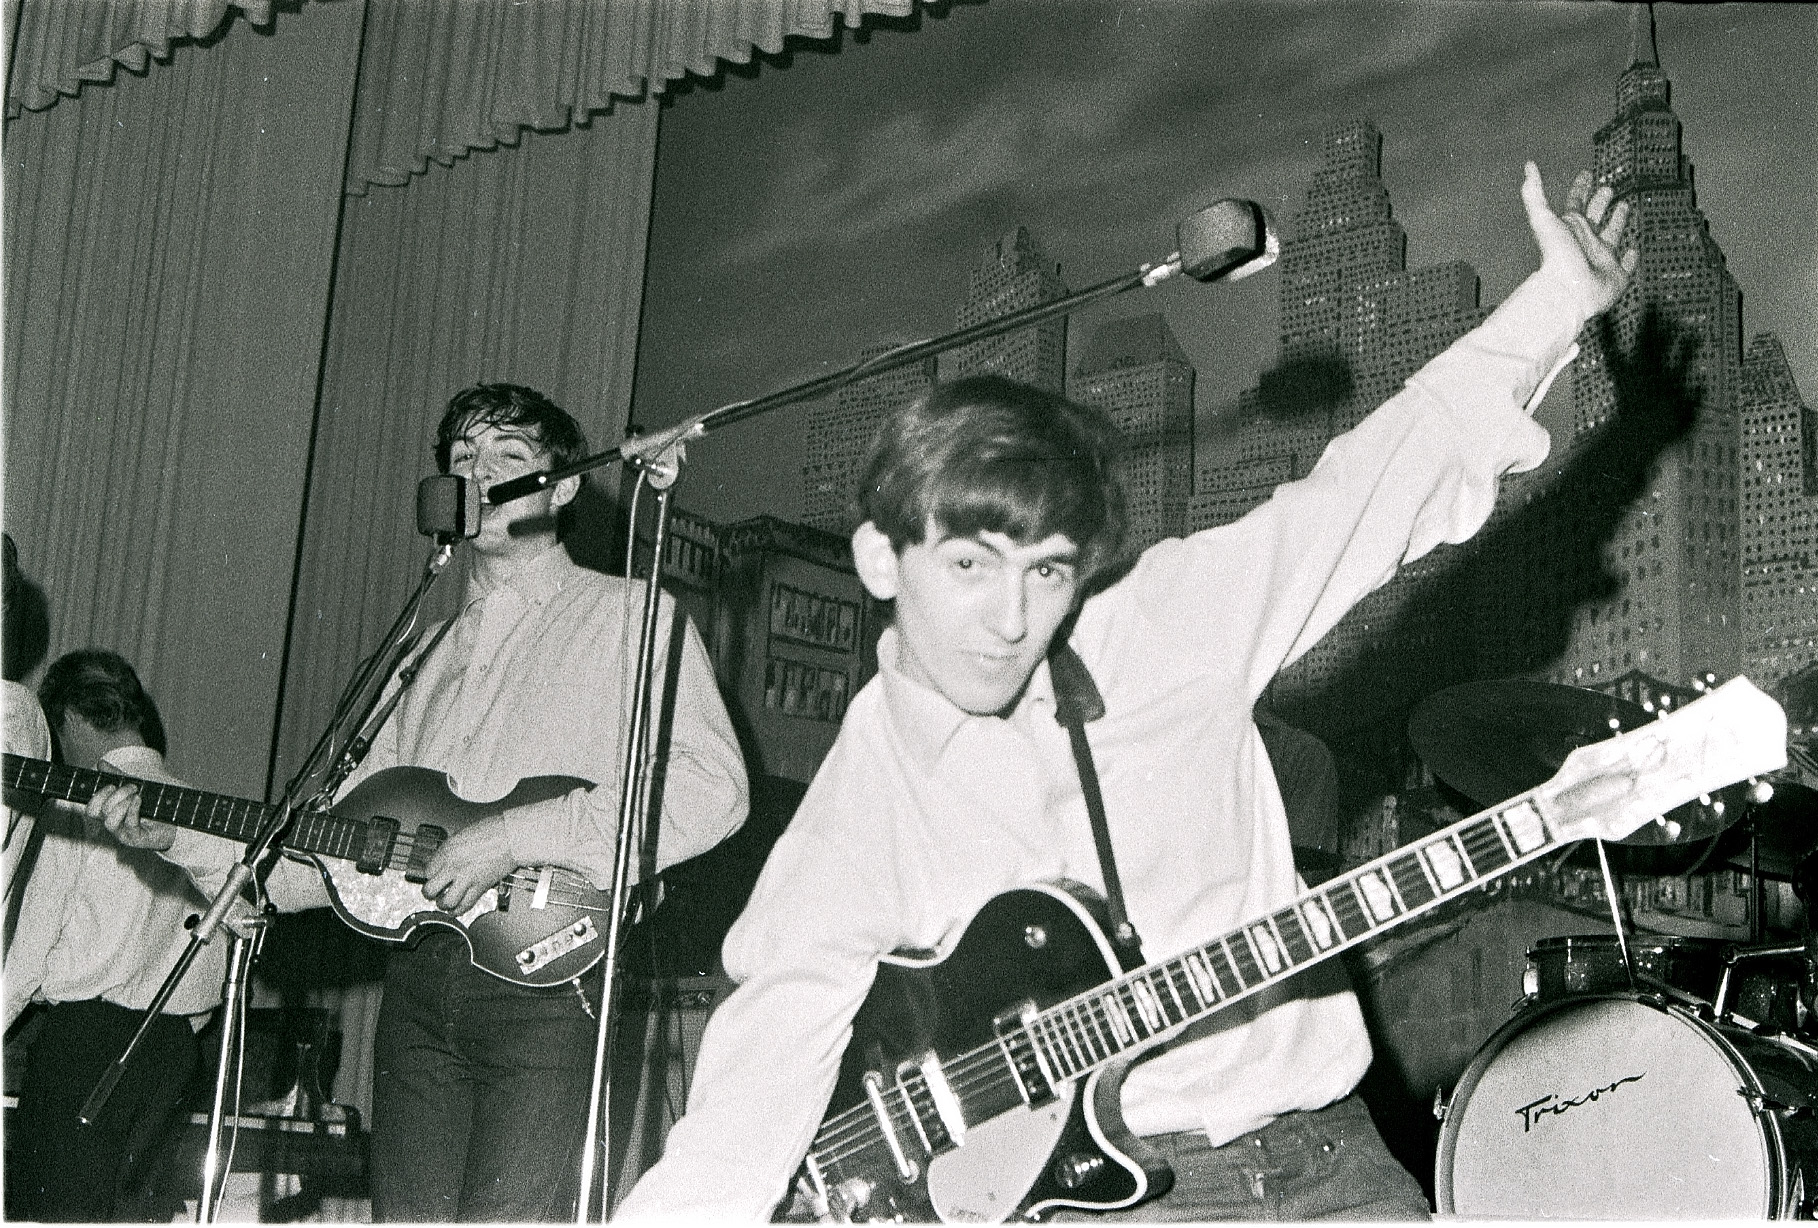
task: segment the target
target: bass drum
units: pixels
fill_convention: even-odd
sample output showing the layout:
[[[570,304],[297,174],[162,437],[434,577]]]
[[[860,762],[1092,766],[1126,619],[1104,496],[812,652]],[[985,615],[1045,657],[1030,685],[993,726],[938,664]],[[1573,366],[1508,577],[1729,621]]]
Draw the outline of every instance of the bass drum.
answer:
[[[1434,1177],[1439,1211],[1467,1218],[1618,1220],[1788,1218],[1808,1216],[1818,1177],[1818,1051],[1702,1020],[1683,1008],[1628,994],[1574,996],[1538,1005],[1505,1024],[1475,1056],[1458,1083],[1440,1132]]]

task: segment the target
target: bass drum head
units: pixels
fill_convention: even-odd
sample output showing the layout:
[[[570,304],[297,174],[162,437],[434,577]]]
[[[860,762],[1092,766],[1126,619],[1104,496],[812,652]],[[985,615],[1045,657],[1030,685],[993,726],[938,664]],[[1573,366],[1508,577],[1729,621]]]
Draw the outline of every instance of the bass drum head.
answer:
[[[1779,1148],[1746,1097],[1753,1089],[1734,1051],[1717,1031],[1688,1016],[1622,996],[1593,996],[1556,1002],[1514,1019],[1490,1039],[1461,1078],[1440,1133],[1436,1173],[1438,1210],[1468,1218],[1569,1219],[1760,1219],[1775,1213]]]

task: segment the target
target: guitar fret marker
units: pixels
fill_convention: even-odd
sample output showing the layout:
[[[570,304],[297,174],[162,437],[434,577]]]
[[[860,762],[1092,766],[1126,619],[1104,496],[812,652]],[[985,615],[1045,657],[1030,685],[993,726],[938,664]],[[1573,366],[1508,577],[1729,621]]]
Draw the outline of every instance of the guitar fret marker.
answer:
[[[1209,1005],[1219,997],[1214,979],[1207,965],[1202,952],[1195,952],[1188,954],[1184,962],[1188,972],[1189,982],[1202,1005]]]
[[[1378,875],[1373,871],[1360,874],[1353,878],[1352,884],[1371,919],[1378,923],[1388,920],[1395,915],[1394,900]]]
[[[1332,945],[1334,941],[1333,924],[1316,897],[1305,902],[1301,910],[1303,920],[1307,922],[1310,934],[1316,946],[1322,950]]]
[[[1280,971],[1285,962],[1278,942],[1262,924],[1246,928],[1246,933],[1250,937],[1252,947],[1257,951],[1259,960],[1269,974],[1274,974]]]
[[[1103,994],[1099,999],[1108,1023],[1112,1030],[1113,1036],[1120,1048],[1125,1047],[1134,1042],[1136,1035],[1128,1017],[1124,1012],[1122,1004],[1114,994]]]
[[[1544,826],[1538,813],[1530,802],[1524,801],[1506,810],[1503,814],[1510,836],[1523,855],[1545,846],[1547,838]]]
[[[1139,1014],[1151,1034],[1159,1032],[1167,1025],[1159,999],[1145,978],[1132,982],[1130,988]]]
[[[1435,841],[1425,847],[1426,861],[1431,870],[1437,890],[1450,890],[1465,882],[1465,875],[1458,855],[1448,841]]]

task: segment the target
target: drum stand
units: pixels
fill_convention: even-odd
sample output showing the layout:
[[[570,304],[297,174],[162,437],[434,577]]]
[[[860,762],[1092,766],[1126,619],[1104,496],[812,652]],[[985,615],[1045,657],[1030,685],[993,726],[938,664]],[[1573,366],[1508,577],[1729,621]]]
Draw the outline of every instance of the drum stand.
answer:
[[[1617,888],[1607,853],[1606,842],[1599,838],[1595,844],[1607,899],[1609,904],[1614,931],[1627,983],[1631,989],[1635,988],[1636,979],[1633,958],[1627,939],[1622,911],[1622,900]]]

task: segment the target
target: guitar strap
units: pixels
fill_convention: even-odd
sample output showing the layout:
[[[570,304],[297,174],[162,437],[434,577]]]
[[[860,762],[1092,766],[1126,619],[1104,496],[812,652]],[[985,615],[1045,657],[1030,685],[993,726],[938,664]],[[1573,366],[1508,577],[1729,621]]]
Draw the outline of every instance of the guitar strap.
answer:
[[[1114,857],[1099,780],[1084,725],[1103,716],[1106,709],[1100,693],[1085,664],[1064,640],[1048,657],[1056,703],[1055,717],[1068,733],[1102,871],[1113,940],[1126,964],[1142,962],[1139,937],[1128,917]]]

